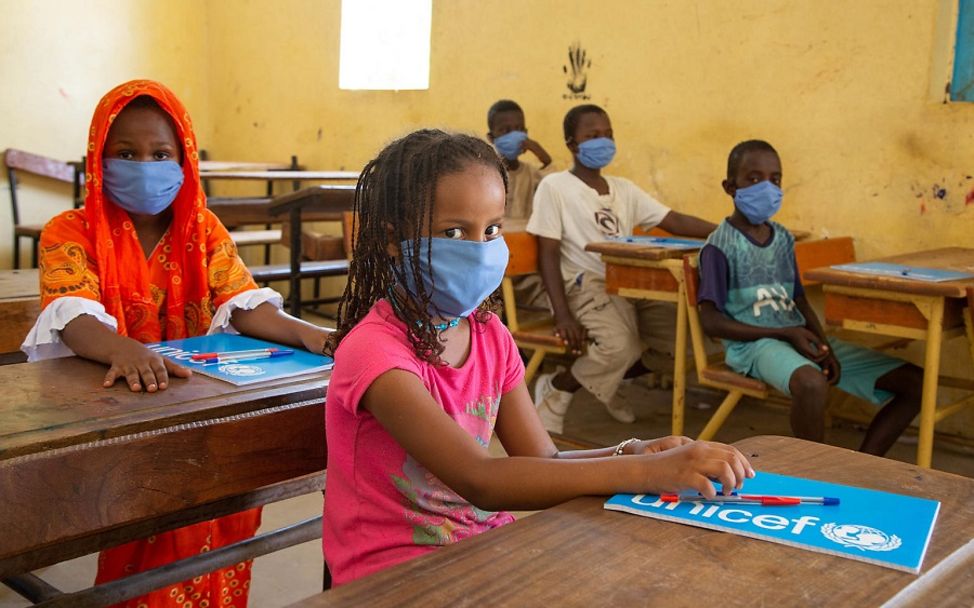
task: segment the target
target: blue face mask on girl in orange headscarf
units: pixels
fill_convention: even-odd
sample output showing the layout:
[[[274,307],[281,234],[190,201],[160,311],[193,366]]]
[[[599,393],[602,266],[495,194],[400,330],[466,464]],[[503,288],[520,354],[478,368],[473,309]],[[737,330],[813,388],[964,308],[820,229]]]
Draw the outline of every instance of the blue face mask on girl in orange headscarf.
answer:
[[[127,212],[145,215],[157,215],[169,207],[179,192],[184,180],[183,168],[173,160],[143,162],[113,158],[104,160],[103,171],[103,188],[109,199]]]
[[[509,251],[503,237],[481,242],[443,238],[426,238],[420,240],[419,256],[413,255],[413,241],[402,241],[401,246],[404,264],[408,270],[405,274],[406,288],[413,296],[418,292],[414,276],[408,269],[412,266],[414,257],[419,263],[424,290],[430,297],[430,314],[446,318],[468,317],[501,283],[508,263]]]

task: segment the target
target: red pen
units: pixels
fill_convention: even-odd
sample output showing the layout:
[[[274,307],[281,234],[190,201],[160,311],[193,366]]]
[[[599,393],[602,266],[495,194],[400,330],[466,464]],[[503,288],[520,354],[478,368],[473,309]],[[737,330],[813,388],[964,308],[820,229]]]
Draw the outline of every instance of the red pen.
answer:
[[[835,497],[786,496],[735,494],[726,496],[719,494],[712,498],[708,498],[701,495],[688,495],[664,494],[659,497],[664,502],[694,502],[715,503],[758,504],[765,506],[786,506],[804,504],[816,504],[828,506],[840,505],[840,499]]]
[[[190,358],[195,361],[212,359],[220,357],[231,358],[265,354],[275,352],[281,349],[271,347],[273,348],[265,348],[248,350],[219,352],[199,353],[193,354]]]

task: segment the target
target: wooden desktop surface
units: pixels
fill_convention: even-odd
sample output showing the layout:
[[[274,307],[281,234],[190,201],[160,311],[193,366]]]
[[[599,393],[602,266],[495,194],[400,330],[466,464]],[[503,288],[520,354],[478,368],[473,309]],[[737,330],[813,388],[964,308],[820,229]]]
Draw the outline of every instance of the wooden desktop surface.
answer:
[[[4,398],[0,402],[0,506],[0,578],[60,560],[99,535],[139,521],[232,497],[275,483],[323,471],[325,464],[323,402],[329,374],[274,381],[242,388],[197,374],[188,380],[174,379],[169,389],[152,394],[131,392],[122,381],[109,389],[100,387],[107,367],[75,357],[0,367]]]
[[[369,606],[375,608],[398,606],[696,606],[714,604],[722,606],[877,606],[908,585],[925,600],[922,605],[973,605],[974,596],[974,563],[963,563],[944,579],[924,578],[932,568],[952,554],[967,555],[963,548],[974,534],[974,480],[829,446],[786,437],[762,436],[736,443],[758,469],[932,498],[943,503],[920,576],[864,563],[730,534],[604,510],[602,497],[583,497],[530,516],[506,526],[294,604],[303,607]]]
[[[960,281],[929,282],[889,276],[849,272],[829,267],[806,271],[804,277],[827,284],[892,291],[910,294],[942,296],[950,298],[966,298],[966,290],[974,286],[974,278]],[[974,249],[957,247],[949,247],[940,249],[897,255],[870,261],[895,263],[920,268],[929,268],[941,270],[951,270],[974,273]]]
[[[600,241],[586,244],[585,250],[606,256],[639,260],[646,260],[655,261],[667,259],[678,259],[699,249],[695,248],[669,248],[640,243],[631,243],[619,241]]]
[[[0,271],[0,356],[19,351],[20,346],[40,312],[39,277],[37,268],[23,270],[8,270]]]

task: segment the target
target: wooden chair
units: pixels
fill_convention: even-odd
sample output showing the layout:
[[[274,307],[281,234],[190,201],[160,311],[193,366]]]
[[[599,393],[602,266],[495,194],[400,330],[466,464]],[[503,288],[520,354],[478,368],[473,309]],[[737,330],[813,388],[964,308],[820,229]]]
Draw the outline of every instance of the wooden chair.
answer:
[[[796,262],[801,273],[817,268],[854,262],[856,258],[854,244],[852,237],[836,237],[825,239],[808,239],[796,241],[795,246]],[[811,281],[805,280],[803,276],[802,281],[806,287],[818,283]]]
[[[734,372],[722,362],[712,362],[708,360],[705,342],[708,338],[704,333],[697,308],[697,296],[699,284],[699,275],[696,255],[684,257],[683,278],[687,303],[687,312],[690,335],[698,381],[700,385],[727,391],[726,396],[697,438],[701,440],[709,440],[713,438],[739,402],[745,395],[761,399],[767,398],[769,391],[768,385],[761,381]]]
[[[74,189],[78,189],[78,174],[75,168],[65,162],[16,149],[7,149],[4,153],[4,164],[6,168],[9,187],[14,229],[13,252],[13,269],[20,269],[20,239],[30,239],[32,246],[31,267],[38,267],[38,244],[43,224],[21,224],[18,196],[18,173],[21,172],[38,176],[73,185]]]
[[[511,255],[502,284],[502,293],[504,309],[507,325],[518,347],[531,353],[525,372],[525,382],[530,382],[540,366],[545,356],[550,353],[563,355],[568,352],[561,340],[553,334],[554,324],[551,315],[547,313],[524,320],[520,319],[514,292],[513,278],[538,273],[538,246],[537,237],[525,232],[511,232],[504,235]]]
[[[714,437],[737,404],[745,395],[765,400],[773,389],[763,382],[734,372],[723,363],[709,361],[703,346],[708,337],[704,334],[696,304],[699,283],[698,256],[693,255],[684,257],[683,281],[685,285],[690,333],[699,384],[727,391],[727,395],[697,438],[708,441]],[[852,237],[838,237],[830,239],[804,240],[795,243],[796,260],[800,273],[819,267],[852,262],[856,259]],[[902,340],[876,347],[880,350],[902,346]]]

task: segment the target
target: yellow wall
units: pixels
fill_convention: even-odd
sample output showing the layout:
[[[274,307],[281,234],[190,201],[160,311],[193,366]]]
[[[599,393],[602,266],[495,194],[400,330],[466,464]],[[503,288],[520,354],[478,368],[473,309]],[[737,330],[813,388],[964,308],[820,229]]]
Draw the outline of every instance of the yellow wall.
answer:
[[[756,0],[738,2],[605,0],[601,2],[436,0],[434,4],[430,90],[402,92],[338,91],[339,1],[290,0],[269,5],[258,2],[215,2],[208,4],[215,153],[224,158],[279,159],[296,152],[306,166],[358,169],[389,139],[419,126],[434,125],[483,133],[487,106],[500,97],[513,97],[525,107],[530,130],[564,166],[570,158],[561,142],[561,117],[576,101],[564,99],[567,46],[578,39],[592,59],[589,81],[590,100],[607,108],[613,120],[620,154],[610,170],[630,177],[669,204],[717,220],[727,212],[729,202],[719,188],[727,152],[734,143],[748,137],[766,138],[779,148],[784,162],[786,195],[782,221],[823,235],[853,234],[861,256],[876,256],[925,247],[967,244],[974,210],[964,199],[974,186],[967,160],[974,155],[974,140],[968,131],[974,111],[972,104],[944,104],[929,91],[943,90],[950,65],[934,65],[953,40],[935,41],[941,10],[953,14],[953,2],[902,0],[898,2],[800,2]]]
[[[730,205],[719,189],[726,153],[732,144],[746,137],[765,137],[780,149],[784,162],[786,193],[783,221],[819,234],[853,234],[863,257],[947,244],[965,244],[974,212],[964,199],[974,186],[966,161],[974,151],[974,139],[967,133],[974,108],[971,104],[943,104],[933,91],[943,90],[949,68],[936,63],[949,47],[953,2],[949,0],[850,3],[838,0],[796,3],[788,0],[603,2],[435,0],[429,91],[385,92],[341,91],[337,89],[340,5],[338,0],[168,2],[105,0],[80,4],[51,1],[0,0],[0,67],[5,87],[0,99],[0,147],[18,147],[65,159],[79,157],[92,107],[103,92],[123,79],[149,75],[174,87],[193,113],[201,143],[216,159],[279,160],[296,153],[311,168],[360,168],[388,139],[420,126],[431,125],[484,133],[486,108],[499,97],[513,97],[526,108],[529,128],[563,167],[570,160],[561,140],[561,117],[577,101],[564,99],[567,46],[577,39],[592,57],[588,93],[611,113],[620,153],[610,170],[630,177],[669,204],[717,220]],[[0,193],[0,266],[9,252],[7,192]],[[53,210],[45,206],[29,219],[44,220]]]
[[[65,2],[57,0],[0,0],[0,149],[17,148],[64,160],[79,160],[85,150],[87,130],[95,104],[113,86],[131,78],[150,77],[164,81],[177,91],[193,116],[201,143],[209,140],[211,126],[206,75],[208,62],[204,8],[193,0],[176,0],[163,3],[146,0],[97,0],[86,2]],[[28,179],[19,195],[22,223],[42,223],[71,204],[70,185],[47,186],[43,180]],[[11,268],[12,233],[8,184],[5,172],[0,179],[0,268]],[[25,240],[23,255],[29,255]]]

